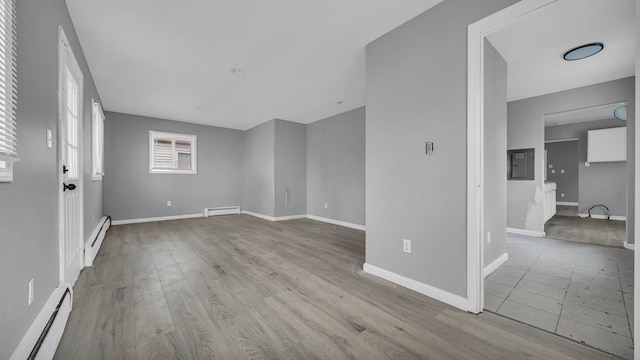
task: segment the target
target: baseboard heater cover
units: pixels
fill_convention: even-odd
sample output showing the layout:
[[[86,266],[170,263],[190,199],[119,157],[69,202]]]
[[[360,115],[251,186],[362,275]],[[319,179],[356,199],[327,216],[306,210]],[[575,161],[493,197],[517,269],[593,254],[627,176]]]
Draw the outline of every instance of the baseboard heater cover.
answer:
[[[97,255],[108,230],[111,226],[111,216],[104,216],[99,224],[94,231],[85,245],[84,254],[84,266],[92,266],[94,260]]]
[[[228,206],[224,207],[205,208],[203,213],[205,217],[223,215],[239,215],[240,213],[240,206]]]
[[[68,286],[62,286],[54,290],[54,291],[14,352],[10,359],[13,360],[49,360],[53,358],[63,334],[70,313],[72,308],[73,296],[72,289]]]

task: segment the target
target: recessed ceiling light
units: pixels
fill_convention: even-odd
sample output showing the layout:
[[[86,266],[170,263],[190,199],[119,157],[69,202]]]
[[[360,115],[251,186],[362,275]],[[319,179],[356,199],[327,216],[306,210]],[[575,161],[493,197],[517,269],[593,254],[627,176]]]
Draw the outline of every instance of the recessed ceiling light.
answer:
[[[614,116],[619,120],[623,121],[627,121],[627,105],[625,104],[617,107],[614,111]]]
[[[244,71],[242,69],[238,68],[233,68],[229,71],[234,74],[240,75],[244,74]]]
[[[583,59],[589,57],[598,53],[603,50],[604,47],[602,43],[596,42],[598,43],[591,43],[579,46],[566,52],[563,57],[565,61],[573,61]]]

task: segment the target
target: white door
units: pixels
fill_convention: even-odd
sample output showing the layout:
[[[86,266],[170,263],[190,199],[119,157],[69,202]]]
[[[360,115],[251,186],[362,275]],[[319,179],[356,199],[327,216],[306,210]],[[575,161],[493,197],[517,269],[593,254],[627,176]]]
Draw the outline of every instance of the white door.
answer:
[[[83,266],[83,255],[84,245],[83,236],[82,161],[81,144],[82,124],[83,76],[76,61],[62,28],[59,29],[59,117],[58,136],[59,146],[58,150],[60,182],[60,280],[62,284],[74,284]]]

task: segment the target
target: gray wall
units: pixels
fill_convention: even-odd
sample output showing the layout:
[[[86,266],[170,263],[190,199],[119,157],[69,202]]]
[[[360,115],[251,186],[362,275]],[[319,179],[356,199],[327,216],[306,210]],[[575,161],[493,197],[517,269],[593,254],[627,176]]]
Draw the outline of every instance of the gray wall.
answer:
[[[495,49],[488,40],[485,40],[485,99],[484,116],[485,120],[484,129],[484,189],[485,193],[484,214],[484,220],[485,234],[491,232],[491,244],[485,240],[484,249],[484,256],[485,266],[490,264],[506,252],[506,188],[507,184],[506,175],[507,170],[505,157],[507,146],[507,63]]]
[[[572,202],[577,203],[579,198],[578,194],[579,184],[578,166],[579,156],[578,140],[559,142],[545,143],[545,149],[547,153],[547,164],[546,168],[547,176],[547,180],[555,182],[557,187],[556,192],[556,201],[561,202]],[[623,182],[623,189],[626,193],[626,188],[624,185],[626,182],[626,166],[621,175],[621,179]],[[547,138],[549,131],[558,127],[547,127],[545,130],[545,140],[550,140]]]
[[[635,97],[634,77],[617,80],[540,96],[511,102],[508,103],[508,149],[536,147],[536,181],[508,181],[507,191],[507,221],[508,227],[524,229],[528,203],[533,203],[535,187],[543,182],[542,169],[544,142],[544,130],[543,119],[545,114],[554,113],[623,101],[628,101],[627,146],[627,196],[629,200],[627,206],[627,217],[632,220],[634,215],[633,200],[634,196],[635,148]],[[633,221],[627,221],[627,241],[633,244]]]
[[[306,125],[282,120],[275,120],[275,165],[274,169],[275,175],[275,217],[294,215],[299,215],[306,214],[307,203],[306,196],[307,190],[306,167]],[[288,189],[288,203],[285,203],[285,193]]]
[[[90,123],[90,101],[92,97],[99,99],[91,74],[85,60],[68,13],[64,0],[41,1],[37,0],[18,0],[17,4],[18,38],[18,87],[19,96],[17,113],[18,121],[18,149],[21,161],[14,166],[14,181],[10,183],[0,183],[0,248],[0,285],[3,290],[0,299],[0,359],[8,359],[52,292],[59,284],[58,249],[58,169],[57,165],[58,61],[58,26],[62,25],[84,76],[83,152],[84,184],[85,234],[89,234],[102,216],[102,182],[90,182]],[[35,278],[35,302],[27,307],[27,282]],[[46,129],[52,129],[54,141],[53,148],[49,149],[45,144]]]
[[[545,127],[545,140],[550,140],[572,138],[578,138],[579,148],[576,152],[576,165],[578,184],[578,193],[579,211],[586,214],[590,207],[597,204],[603,204],[610,208],[611,215],[620,216],[626,216],[627,208],[627,196],[626,187],[628,162],[613,162],[591,163],[589,167],[584,167],[587,159],[587,130],[608,128],[624,126],[624,123],[616,119],[610,119],[565,125]],[[599,214],[603,213],[601,208],[595,208],[592,213]],[[560,169],[556,168],[556,176]]]
[[[244,167],[244,195],[243,210],[249,211],[269,216],[275,216],[274,196],[275,184],[275,152],[274,148],[275,136],[275,120],[271,120],[267,122],[250,129],[244,132],[244,152],[245,156]]]
[[[104,209],[106,214],[111,215],[114,220],[143,218],[201,213],[205,207],[240,205],[242,201],[244,172],[243,163],[243,135],[242,131],[179,122],[111,112],[107,112],[105,124],[105,152]],[[149,130],[183,133],[197,135],[197,175],[149,174]],[[167,206],[167,200],[172,200],[172,207]]]
[[[467,247],[466,236],[466,157],[467,29],[468,25],[515,2],[511,0],[449,0],[441,3],[369,44],[366,49],[366,97],[367,101],[366,140],[366,262],[373,265],[460,296],[466,296]],[[412,254],[402,253],[402,239],[412,239]],[[425,156],[425,141],[434,141],[435,151],[434,156]]]
[[[365,107],[360,107],[307,125],[307,213],[313,215],[361,225],[365,225]],[[328,208],[323,207],[327,202]]]

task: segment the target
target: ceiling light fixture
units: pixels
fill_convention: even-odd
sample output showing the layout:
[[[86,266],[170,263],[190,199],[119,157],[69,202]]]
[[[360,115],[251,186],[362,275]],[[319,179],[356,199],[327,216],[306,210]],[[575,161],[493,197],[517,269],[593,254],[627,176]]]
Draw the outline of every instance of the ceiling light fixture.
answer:
[[[563,58],[567,61],[571,61],[580,60],[594,55],[602,51],[604,47],[603,43],[597,42],[595,43],[591,43],[579,46],[568,51],[564,54]]]
[[[345,101],[339,100],[341,101],[337,101],[336,104],[341,104]]]
[[[614,115],[616,119],[623,121],[627,121],[627,106],[628,105],[624,104],[619,106],[614,110]]]
[[[245,73],[244,72],[242,69],[238,68],[233,68],[229,71],[232,73],[237,75],[241,75]]]

